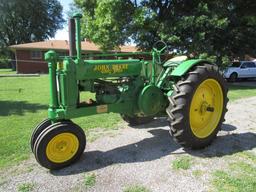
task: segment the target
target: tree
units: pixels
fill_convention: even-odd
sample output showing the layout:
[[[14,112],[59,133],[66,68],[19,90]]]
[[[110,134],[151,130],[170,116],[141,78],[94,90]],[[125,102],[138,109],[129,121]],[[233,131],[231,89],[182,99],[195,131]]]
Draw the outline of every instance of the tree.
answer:
[[[76,5],[82,9],[84,14],[82,30],[83,35],[98,44],[104,49],[116,47],[130,41],[132,39],[139,48],[147,50],[151,49],[154,42],[161,39],[168,43],[169,50],[184,54],[192,53],[198,57],[210,57],[220,64],[235,56],[244,56],[244,54],[256,54],[256,34],[255,30],[256,26],[256,2],[253,0],[217,0],[215,1],[209,0],[143,0],[139,1],[135,0],[75,0]]]
[[[49,38],[54,36],[57,30],[62,28],[64,21],[62,14],[62,6],[58,0],[28,0],[24,1],[16,0],[0,0],[0,45],[5,46],[15,44],[26,43],[34,41],[41,41]]]
[[[100,45],[102,49],[106,50],[109,49],[115,48],[119,45],[123,44],[130,39],[126,38],[130,36],[129,30],[130,26],[129,26],[132,21],[132,16],[134,9],[133,4],[128,0],[100,0],[102,1],[90,0],[82,1],[78,0],[80,1],[75,1],[78,7],[80,7],[84,12],[82,31],[83,35],[91,40],[95,43]]]
[[[67,17],[70,18],[72,17],[74,13],[80,13],[83,11],[73,2],[69,4],[69,9],[66,13]]]

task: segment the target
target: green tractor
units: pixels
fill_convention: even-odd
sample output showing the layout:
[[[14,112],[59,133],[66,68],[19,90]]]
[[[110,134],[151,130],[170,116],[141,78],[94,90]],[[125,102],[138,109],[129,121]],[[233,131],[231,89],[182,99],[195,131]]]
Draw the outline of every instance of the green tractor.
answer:
[[[77,125],[71,121],[72,118],[112,112],[120,114],[122,118],[131,125],[137,125],[149,122],[156,117],[168,117],[170,128],[170,133],[173,137],[175,141],[185,148],[199,149],[208,145],[213,141],[221,127],[227,110],[226,107],[228,101],[226,82],[219,71],[217,66],[205,60],[195,59],[189,60],[184,56],[171,59],[165,62],[161,62],[161,56],[167,47],[163,42],[161,48],[154,47],[152,51],[152,61],[146,61],[142,59],[120,59],[98,60],[83,60],[81,55],[80,24],[81,14],[75,14],[70,21],[70,31],[69,35],[70,41],[70,56],[64,57],[60,57],[53,51],[48,51],[45,55],[45,59],[48,63],[50,84],[50,103],[48,111],[48,118],[42,121],[35,129],[31,138],[31,147],[37,161],[44,167],[51,169],[59,169],[69,165],[76,161],[81,156],[84,151],[86,143],[86,138],[83,130]],[[95,94],[95,99],[88,102],[81,101],[80,96],[80,92],[90,92]],[[116,53],[111,56],[119,56]]]

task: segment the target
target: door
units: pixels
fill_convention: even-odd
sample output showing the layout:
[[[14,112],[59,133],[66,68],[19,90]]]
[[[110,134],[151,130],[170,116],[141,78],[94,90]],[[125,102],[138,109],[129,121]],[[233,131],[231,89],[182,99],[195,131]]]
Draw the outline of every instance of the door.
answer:
[[[253,62],[248,62],[247,65],[248,70],[249,74],[249,77],[256,77],[256,64]]]
[[[250,77],[249,71],[249,67],[248,69],[247,64],[249,62],[243,62],[240,68],[238,75],[238,77],[242,78],[246,78]]]

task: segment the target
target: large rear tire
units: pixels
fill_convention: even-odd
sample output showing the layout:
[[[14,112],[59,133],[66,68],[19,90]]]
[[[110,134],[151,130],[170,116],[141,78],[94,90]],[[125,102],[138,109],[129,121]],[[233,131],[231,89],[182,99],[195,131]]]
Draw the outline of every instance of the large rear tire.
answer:
[[[203,148],[210,144],[213,141],[221,127],[226,111],[227,111],[226,106],[228,101],[227,94],[227,87],[224,79],[215,65],[204,64],[203,66],[196,66],[194,70],[190,71],[185,77],[174,85],[174,91],[171,97],[169,97],[170,104],[166,111],[169,117],[170,123],[170,133],[173,137],[175,141],[184,147],[195,149]]]

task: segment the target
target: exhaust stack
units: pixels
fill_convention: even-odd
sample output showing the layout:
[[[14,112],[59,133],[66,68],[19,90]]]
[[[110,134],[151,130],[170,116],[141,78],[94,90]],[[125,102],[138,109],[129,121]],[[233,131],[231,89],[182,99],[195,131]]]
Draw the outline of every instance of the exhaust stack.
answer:
[[[76,33],[75,28],[75,19],[71,18],[69,20],[69,56],[74,57],[76,56],[76,46],[75,31]]]

